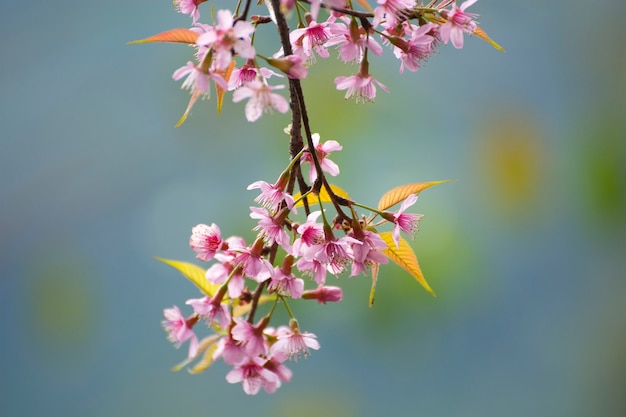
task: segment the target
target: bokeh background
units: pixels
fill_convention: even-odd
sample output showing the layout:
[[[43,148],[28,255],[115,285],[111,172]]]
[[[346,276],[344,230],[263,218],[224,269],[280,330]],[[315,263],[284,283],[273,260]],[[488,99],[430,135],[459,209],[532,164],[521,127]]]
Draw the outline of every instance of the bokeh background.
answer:
[[[382,267],[374,308],[368,308],[369,278],[341,279],[345,302],[322,307],[304,302],[292,304],[303,328],[318,335],[323,349],[291,366],[295,377],[274,395],[245,396],[240,386],[225,383],[226,366],[221,362],[200,376],[170,370],[187,352],[173,349],[161,327],[162,309],[197,296],[195,288],[174,270],[153,260],[154,256],[193,261],[187,240],[194,224],[217,222],[225,234],[251,237],[247,208],[256,194],[244,190],[253,180],[274,180],[286,162],[285,115],[266,116],[253,125],[243,120],[243,105],[226,102],[222,116],[215,115],[215,102],[198,102],[187,124],[173,128],[189,99],[170,74],[190,58],[192,50],[182,45],[126,45],[129,41],[189,23],[187,17],[175,13],[171,1],[51,1],[0,2],[0,335],[0,416],[225,416],[251,414],[262,416],[626,416],[626,58],[626,3],[615,0],[579,1],[480,1],[471,8],[481,15],[482,27],[508,51],[502,54],[477,38],[469,38],[463,51],[444,46],[419,72],[398,76],[398,63],[389,51],[371,61],[371,70],[392,92],[380,92],[375,104],[355,105],[334,89],[333,77],[355,72],[332,58],[313,67],[304,87],[314,131],[345,146],[332,157],[343,169],[336,182],[362,203],[375,204],[383,191],[402,183],[447,179],[458,180],[423,192],[414,208],[425,216],[413,245],[427,278],[439,296],[432,299],[414,280],[392,265]],[[262,36],[275,36],[268,26]]]

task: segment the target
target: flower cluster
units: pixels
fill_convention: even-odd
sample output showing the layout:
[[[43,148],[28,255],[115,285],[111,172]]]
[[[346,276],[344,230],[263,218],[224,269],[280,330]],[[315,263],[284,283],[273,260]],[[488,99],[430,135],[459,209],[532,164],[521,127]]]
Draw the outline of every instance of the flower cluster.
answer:
[[[373,215],[368,218],[355,216],[337,217],[329,222],[325,209],[312,211],[306,206],[307,215],[303,222],[297,222],[297,206],[314,199],[301,196],[297,199],[286,190],[291,166],[272,184],[262,181],[253,182],[247,189],[262,191],[255,199],[259,206],[250,207],[250,217],[256,220],[256,239],[249,245],[243,238],[234,236],[224,238],[217,224],[200,224],[191,229],[190,246],[199,261],[213,261],[204,274],[212,289],[203,298],[186,300],[194,313],[185,318],[178,307],[165,309],[163,325],[176,347],[189,340],[188,360],[192,360],[204,353],[210,355],[212,361],[220,358],[234,369],[225,377],[231,383],[242,382],[245,393],[255,394],[262,388],[271,393],[291,377],[291,372],[284,364],[285,360],[309,355],[309,349],[319,349],[315,334],[301,332],[287,301],[294,299],[316,300],[320,304],[342,301],[342,288],[326,284],[328,277],[346,275],[353,277],[365,273],[371,266],[387,263],[388,259],[383,252],[388,249],[388,241],[400,248],[400,231],[412,235],[416,230],[422,215],[405,213],[406,209],[417,201],[415,194],[409,194],[396,213],[369,208]],[[314,133],[316,153],[323,173],[338,175],[339,167],[328,158],[331,151],[341,149],[340,145],[332,140],[321,143],[319,135]],[[274,309],[282,303],[291,317],[289,326],[269,327]],[[254,324],[252,312],[245,321],[240,317],[263,302],[272,302],[269,313]],[[383,219],[378,224],[393,222],[392,236],[378,233],[372,222],[379,216]],[[201,321],[215,332],[200,342],[194,328]],[[309,173],[315,172],[311,152],[304,149],[295,161],[309,165]],[[267,291],[267,296],[261,300],[259,289]],[[277,254],[282,254],[282,262],[277,264]],[[310,178],[316,179],[318,175],[310,174]]]
[[[342,62],[358,64],[358,70],[355,74],[337,76],[334,81],[337,90],[346,90],[345,98],[355,98],[357,102],[374,101],[378,87],[387,92],[388,88],[371,74],[369,55],[382,56],[385,44],[400,62],[399,72],[406,70],[414,72],[434,53],[439,45],[450,43],[457,49],[463,46],[465,34],[477,33],[477,15],[465,10],[478,0],[467,0],[458,7],[454,0],[432,1],[424,6],[417,0],[377,0],[377,6],[370,12],[357,11],[345,0],[324,1],[318,0],[305,1],[285,0],[275,1],[279,6],[277,11],[270,0],[265,2],[269,16],[256,15],[247,20],[247,11],[235,19],[231,10],[218,10],[216,24],[212,25],[200,23],[200,4],[207,0],[175,0],[178,11],[192,17],[193,25],[189,32],[195,34],[191,43],[196,49],[195,63],[191,61],[174,72],[173,79],[179,80],[186,76],[181,87],[191,90],[193,94],[189,109],[198,95],[207,96],[211,80],[219,92],[232,91],[232,101],[237,102],[248,99],[244,112],[248,121],[256,121],[264,114],[274,110],[283,113],[289,110],[288,101],[274,90],[283,89],[284,85],[271,85],[269,77],[284,77],[260,64],[260,60],[284,73],[289,79],[305,79],[309,68],[319,58],[328,58],[334,50]],[[277,15],[297,14],[299,25],[288,33],[288,45],[266,52],[272,56],[261,55],[254,44],[254,34],[258,25],[277,21]],[[320,6],[329,10],[327,17],[322,21]],[[479,36],[491,41],[481,30]],[[305,3],[310,3],[310,10],[306,12]],[[234,57],[240,58],[241,62],[237,64]],[[176,43],[182,40],[172,38]]]
[[[332,278],[372,275],[371,306],[379,267],[390,260],[401,266],[429,292],[435,294],[425,280],[412,250],[402,234],[412,237],[417,231],[422,215],[405,212],[415,203],[419,192],[446,181],[412,183],[396,187],[383,194],[375,208],[355,201],[343,190],[328,181],[341,173],[338,165],[329,158],[343,147],[335,140],[321,141],[320,134],[312,133],[311,122],[307,114],[302,84],[317,59],[325,59],[336,53],[342,62],[355,64],[359,71],[334,78],[335,88],[358,102],[374,101],[378,87],[388,92],[388,88],[371,74],[370,57],[382,55],[386,47],[399,62],[399,72],[418,70],[440,45],[451,43],[456,48],[462,48],[465,34],[473,34],[502,49],[477,26],[476,15],[465,10],[478,0],[468,0],[458,6],[455,0],[433,0],[424,5],[417,0],[377,0],[374,9],[364,0],[357,0],[367,11],[358,11],[349,0],[266,0],[258,15],[251,15],[252,0],[239,1],[235,10],[221,9],[212,16],[213,24],[201,23],[201,5],[208,0],[174,0],[177,10],[192,17],[191,28],[170,30],[137,42],[176,42],[194,46],[195,56],[172,74],[174,80],[182,80],[182,88],[191,90],[191,100],[179,124],[185,120],[197,98],[207,98],[213,85],[217,93],[218,112],[227,93],[235,103],[245,101],[245,118],[252,123],[270,112],[291,113],[291,123],[285,131],[289,136],[289,162],[274,183],[259,180],[249,185],[247,190],[259,190],[249,216],[254,221],[252,241],[238,236],[224,237],[218,224],[200,224],[191,229],[190,246],[199,261],[211,263],[205,267],[177,261],[164,260],[196,284],[203,297],[186,300],[190,313],[186,316],[177,305],[164,310],[163,326],[176,348],[189,341],[188,357],[177,369],[195,363],[190,372],[202,372],[218,359],[231,367],[225,378],[230,383],[241,383],[245,393],[274,392],[293,375],[285,362],[304,357],[321,347],[315,334],[302,331],[291,306],[295,300],[315,300],[320,304],[342,301],[342,288],[326,283]],[[267,46],[254,41],[257,28],[268,23],[276,26],[281,45]],[[285,308],[290,322],[276,325],[276,308]],[[282,78],[288,87],[274,82]],[[298,22],[290,29],[290,19]],[[379,231],[387,225],[391,230]],[[389,210],[399,204],[397,211]]]

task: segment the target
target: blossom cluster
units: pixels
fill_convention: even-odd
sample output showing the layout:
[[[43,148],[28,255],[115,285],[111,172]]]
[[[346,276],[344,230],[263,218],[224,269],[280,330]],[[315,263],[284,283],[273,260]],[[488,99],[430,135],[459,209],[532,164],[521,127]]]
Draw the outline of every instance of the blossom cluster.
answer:
[[[235,103],[245,101],[245,118],[252,123],[270,112],[291,113],[291,123],[285,131],[289,136],[289,163],[273,183],[258,180],[247,187],[258,192],[249,215],[255,224],[253,241],[237,236],[224,237],[218,224],[199,224],[191,229],[190,246],[199,261],[211,263],[205,267],[163,259],[196,284],[204,296],[185,301],[191,312],[185,315],[177,305],[164,310],[163,326],[176,348],[188,342],[187,358],[177,369],[197,361],[191,372],[202,372],[218,359],[231,367],[225,378],[230,383],[241,383],[245,393],[253,395],[263,390],[271,393],[293,377],[286,363],[306,356],[321,347],[315,334],[301,330],[291,305],[296,300],[315,300],[321,304],[343,300],[342,288],[327,283],[332,277],[372,275],[371,306],[379,265],[392,261],[401,266],[428,291],[434,294],[425,280],[412,250],[401,234],[414,235],[423,216],[406,212],[417,201],[418,192],[446,181],[414,183],[396,187],[383,194],[375,208],[352,200],[344,190],[328,182],[341,171],[329,156],[343,148],[336,140],[321,141],[320,135],[312,132],[301,84],[318,58],[327,59],[335,50],[340,60],[358,67],[356,74],[335,77],[335,88],[360,103],[375,100],[377,88],[389,92],[388,88],[374,77],[370,65],[371,55],[381,56],[386,47],[399,62],[399,72],[418,70],[440,45],[451,43],[456,48],[463,47],[465,34],[473,34],[502,49],[477,27],[476,14],[465,11],[478,0],[468,0],[458,6],[455,0],[433,0],[424,5],[418,0],[377,0],[374,9],[364,0],[355,0],[365,11],[355,9],[351,0],[266,0],[257,15],[250,14],[252,0],[239,1],[235,10],[221,9],[211,16],[213,24],[201,23],[201,8],[207,0],[173,0],[178,11],[192,17],[191,28],[170,30],[137,42],[176,42],[194,46],[195,56],[172,74],[175,81],[182,80],[182,88],[191,90],[191,100],[179,124],[184,121],[197,99],[208,97],[213,86],[217,93],[218,111],[227,93]],[[281,44],[269,47],[254,40],[259,25],[275,24]],[[290,322],[276,325],[276,308],[284,308]],[[289,85],[273,84],[279,78]],[[288,24],[297,19],[294,29]],[[392,230],[379,231],[385,225]],[[399,204],[397,211],[388,211]]]
[[[172,76],[176,81],[185,78],[181,87],[190,89],[194,97],[209,95],[211,80],[219,91],[231,91],[234,103],[246,100],[245,115],[249,122],[257,121],[263,114],[274,110],[283,113],[289,110],[288,101],[274,90],[284,89],[284,85],[272,85],[271,77],[283,78],[281,74],[260,65],[259,58],[292,79],[305,79],[309,68],[318,58],[328,58],[335,49],[341,62],[358,64],[357,74],[336,77],[334,83],[337,90],[346,90],[345,98],[355,98],[358,103],[375,100],[377,87],[387,92],[388,88],[373,76],[370,69],[369,54],[381,56],[386,45],[400,62],[399,71],[417,71],[425,60],[434,53],[439,45],[451,43],[455,48],[463,48],[465,34],[474,34],[477,29],[476,15],[465,10],[478,0],[467,0],[458,7],[454,0],[433,1],[421,6],[417,0],[378,0],[372,14],[352,9],[348,0],[312,1],[279,0],[279,13],[297,14],[299,26],[289,32],[289,53],[282,47],[267,57],[257,52],[254,35],[257,26],[263,23],[276,22],[276,13],[270,1],[266,1],[269,17],[255,15],[248,22],[245,15],[235,18],[232,11],[226,9],[217,11],[215,25],[200,23],[200,6],[203,0],[174,0],[178,11],[192,16],[193,26],[190,30],[198,35],[193,45],[196,49],[195,60],[176,70]],[[323,20],[319,7],[329,9],[328,16]],[[234,57],[240,57],[242,62],[236,66]],[[303,4],[311,3],[307,12]]]
[[[421,215],[404,212],[418,200],[415,194],[409,194],[395,213],[371,209],[375,214],[368,219],[355,217],[343,222],[338,219],[328,221],[325,210],[310,211],[302,223],[296,221],[297,207],[303,199],[296,200],[285,188],[288,183],[288,170],[273,184],[260,180],[251,184],[249,190],[261,190],[255,200],[259,204],[250,208],[250,217],[256,220],[257,238],[249,244],[241,237],[233,236],[224,238],[218,225],[199,224],[192,229],[189,245],[201,262],[215,261],[206,269],[205,278],[216,290],[202,298],[186,300],[194,312],[186,318],[176,306],[164,310],[165,319],[163,323],[171,341],[178,346],[189,340],[188,360],[192,360],[207,351],[212,361],[220,359],[234,368],[226,375],[227,382],[242,383],[246,394],[256,394],[262,388],[271,393],[292,376],[284,361],[309,355],[309,349],[317,350],[320,346],[314,334],[300,331],[298,323],[288,305],[290,299],[310,299],[322,304],[342,301],[342,288],[325,284],[329,276],[338,277],[346,274],[351,277],[363,274],[373,265],[388,263],[388,259],[382,252],[389,246],[372,225],[377,213],[383,218],[382,223],[393,223],[392,241],[399,248],[401,231],[412,236],[417,229]],[[250,315],[247,321],[238,316],[254,301],[253,286],[266,289],[273,304],[269,312],[254,325]],[[333,176],[339,174],[339,167],[328,157],[332,151],[342,149],[340,144],[332,140],[320,143],[319,135],[315,134],[315,143],[322,171]],[[289,326],[268,327],[275,307],[284,303],[291,318]],[[318,177],[309,151],[303,151],[298,161],[309,166],[310,178],[314,180]],[[203,321],[215,332],[200,342],[194,326]],[[269,260],[269,253],[283,253],[283,262],[276,266]]]

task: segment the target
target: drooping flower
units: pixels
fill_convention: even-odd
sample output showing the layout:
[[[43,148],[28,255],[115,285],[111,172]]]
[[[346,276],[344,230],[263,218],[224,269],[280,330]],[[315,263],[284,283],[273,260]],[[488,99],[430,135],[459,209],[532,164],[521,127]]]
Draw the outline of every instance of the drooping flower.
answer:
[[[375,8],[374,13],[373,25],[376,26],[384,21],[386,27],[394,26],[402,15],[402,11],[411,10],[415,6],[416,0],[377,0],[378,6]]]
[[[282,326],[277,330],[277,341],[271,346],[270,351],[272,353],[280,352],[284,354],[289,358],[298,358],[302,356],[306,357],[310,354],[309,349],[318,350],[320,347],[319,343],[316,339],[316,335],[308,332],[302,333],[300,331],[296,320],[292,319],[290,322],[290,327]]]
[[[367,230],[362,230],[362,237],[357,239],[362,243],[352,245],[353,259],[350,276],[352,277],[356,276],[365,271],[366,267],[370,266],[374,263],[380,264],[384,264],[388,262],[388,258],[379,251],[387,248],[386,244],[378,234]],[[356,238],[355,234],[351,233],[349,236]]]
[[[190,61],[184,66],[179,68],[173,73],[172,78],[177,81],[186,76],[185,80],[181,86],[182,89],[189,89],[192,93],[199,92],[204,96],[209,96],[210,94],[209,84],[212,79],[216,85],[223,89],[227,89],[227,84],[223,77],[210,69],[206,73],[199,67]]]
[[[284,199],[286,205],[290,210],[294,209],[294,201],[293,196],[285,192],[285,188],[287,185],[289,176],[287,175],[281,176],[275,184],[270,184],[264,181],[257,181],[251,184],[247,188],[247,190],[257,189],[261,189],[261,194],[255,198],[255,201],[265,207],[273,211],[277,210]]]
[[[219,293],[212,297],[205,297],[198,299],[190,299],[185,303],[193,307],[195,313],[206,320],[209,325],[213,325],[215,323],[219,324],[223,332],[231,325],[231,317],[228,305],[222,301],[224,295]]]
[[[309,14],[307,27],[293,30],[290,34],[290,40],[293,50],[293,54],[298,55],[306,61],[311,63],[315,61],[314,51],[319,56],[327,59],[330,55],[325,44],[333,35],[328,26],[332,23],[327,22],[317,23]]]
[[[245,99],[249,99],[245,107],[245,114],[248,121],[253,122],[259,119],[263,113],[269,112],[273,109],[285,114],[289,109],[289,105],[286,99],[282,96],[271,91],[277,89],[281,89],[285,86],[270,86],[262,82],[257,79],[237,89],[233,94],[233,102],[238,102]]]
[[[376,84],[384,90],[384,91],[389,92],[388,88],[366,72],[360,71],[358,74],[346,77],[341,75],[334,80],[337,90],[347,90],[345,96],[346,99],[356,96],[356,103],[362,102],[373,101],[376,96]]]
[[[256,54],[254,47],[250,44],[250,36],[254,31],[254,27],[251,23],[241,20],[235,22],[231,10],[219,10],[217,13],[217,24],[209,30],[198,37],[196,43],[201,47],[211,48],[213,52],[216,69],[221,70],[225,70],[229,65],[232,59],[233,51],[243,58],[248,59],[253,59]]]
[[[248,360],[234,367],[226,376],[227,383],[241,383],[245,393],[249,395],[255,395],[263,388],[267,393],[274,393],[281,383],[277,374],[264,367],[267,360],[259,357],[249,357]]]
[[[473,13],[466,13],[465,9],[474,4],[478,0],[467,0],[459,7],[454,3],[451,10],[442,12],[442,15],[448,20],[443,24],[442,24],[439,31],[441,40],[445,43],[451,42],[455,48],[459,49],[463,47],[464,40],[463,33],[473,33],[476,29],[477,25],[475,20],[478,15]]]
[[[339,46],[339,57],[344,62],[351,62],[360,63],[364,56],[366,50],[378,56],[382,56],[383,48],[376,41],[373,36],[369,36],[363,28],[359,27],[355,19],[350,19],[349,26],[345,26],[342,22],[330,26],[330,30],[334,36],[326,42],[326,47]]]
[[[256,326],[255,326],[240,318],[237,317],[233,319],[236,323],[231,332],[232,339],[239,342],[249,356],[254,357],[265,354],[267,349],[266,341],[263,332],[268,322],[268,318],[262,318]]]
[[[330,176],[337,176],[340,172],[338,165],[327,157],[332,152],[341,150],[342,146],[335,140],[331,140],[325,141],[322,145],[320,142],[320,135],[317,133],[313,133],[311,137],[315,150],[318,161],[323,171],[327,172]],[[310,152],[305,152],[301,159],[302,162],[306,162],[310,164],[309,175],[309,179],[311,183],[314,183],[318,176],[312,156]]]
[[[196,336],[191,327],[197,320],[197,318],[186,319],[182,314],[177,306],[173,306],[173,308],[168,308],[163,311],[165,318],[162,322],[162,325],[168,334],[168,338],[178,349],[185,341],[190,340],[188,357],[191,358],[195,357],[197,353],[199,344]]]
[[[200,17],[199,9],[198,8],[199,4],[206,2],[208,0],[174,0],[174,4],[176,8],[180,13],[189,15],[192,17],[194,25],[199,19]]]
[[[429,56],[433,50],[433,45],[435,38],[430,34],[434,25],[429,23],[410,30],[410,37],[408,41],[398,38],[393,38],[389,41],[395,46],[394,51],[394,55],[401,60],[400,73],[403,73],[405,67],[410,71],[417,71],[420,67],[421,62]]]
[[[258,220],[258,225],[252,230],[261,232],[268,245],[271,245],[277,243],[283,247],[287,252],[291,252],[290,239],[284,227],[284,221],[288,212],[287,210],[283,210],[279,213],[273,216],[269,214],[265,208],[257,207],[250,207],[250,217]]]
[[[405,210],[417,201],[417,196],[414,194],[410,194],[404,201],[397,212],[393,216],[395,225],[394,226],[392,234],[393,239],[397,247],[399,246],[400,231],[410,234],[414,234],[417,230],[419,226],[419,222],[423,216],[419,214],[404,213]]]

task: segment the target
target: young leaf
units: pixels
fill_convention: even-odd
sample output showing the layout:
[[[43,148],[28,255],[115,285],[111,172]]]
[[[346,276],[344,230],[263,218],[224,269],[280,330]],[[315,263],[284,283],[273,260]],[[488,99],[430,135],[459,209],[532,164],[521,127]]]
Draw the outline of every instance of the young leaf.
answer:
[[[129,44],[138,44],[154,42],[159,42],[182,43],[191,45],[195,44],[199,36],[199,34],[195,32],[188,29],[181,28],[177,28],[160,33],[144,39],[129,42]]]
[[[385,210],[406,199],[410,194],[417,194],[423,190],[438,184],[455,181],[453,180],[442,180],[444,181],[423,182],[404,185],[396,187],[383,194],[378,204],[378,210]]]
[[[176,124],[175,127],[179,127],[180,126],[185,122],[187,118],[190,113],[191,109],[197,100],[201,93],[201,91],[196,89],[193,92],[187,107],[184,113]]]
[[[375,288],[377,283],[377,279],[379,270],[379,264],[374,262],[371,268],[372,280],[372,285],[370,293],[369,302],[369,307],[372,307],[374,302],[375,292]]]
[[[206,279],[206,273],[205,269],[191,263],[160,258],[154,258],[174,268],[193,283],[206,295],[210,297],[214,295],[219,287],[218,285],[212,284]]]
[[[473,35],[474,35],[486,41],[492,46],[496,49],[502,52],[505,52],[504,48],[503,48],[489,37],[484,30],[477,26],[473,33]]]
[[[367,0],[356,0],[359,4],[363,6],[367,11],[372,12],[374,12],[373,11],[372,7],[368,4]]]
[[[217,94],[217,109],[218,115],[221,114],[222,107],[223,103],[223,99],[226,91],[220,87],[216,84],[215,86]],[[225,71],[218,71],[218,74],[222,76],[227,83],[228,83],[233,69],[235,65],[235,61],[233,59]]]
[[[330,186],[335,195],[350,200],[348,193],[339,187],[331,184]],[[325,187],[322,187],[319,196],[322,203],[328,202],[332,201],[330,196]],[[308,205],[310,206],[318,202],[317,196],[312,193],[307,195],[305,199],[308,201]],[[304,199],[300,199],[301,193],[297,192],[294,196],[294,200],[298,201],[295,205],[296,207],[304,205]]]
[[[212,343],[208,348],[204,354],[201,360],[196,363],[188,372],[192,374],[197,374],[204,371],[209,368],[213,361],[213,355],[218,346],[218,343]]]
[[[390,232],[384,232],[379,235],[387,245],[388,248],[380,251],[392,261],[404,269],[412,275],[431,295],[436,296],[434,292],[425,279],[422,272],[416,257],[408,242],[401,237],[400,240],[400,247],[398,248],[393,240],[392,233]]]

